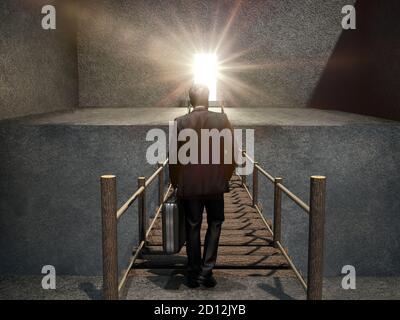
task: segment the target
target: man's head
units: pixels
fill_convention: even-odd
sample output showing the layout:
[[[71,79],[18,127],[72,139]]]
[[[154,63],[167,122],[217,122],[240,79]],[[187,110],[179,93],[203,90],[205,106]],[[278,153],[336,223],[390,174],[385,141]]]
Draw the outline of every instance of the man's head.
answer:
[[[199,106],[203,106],[208,107],[209,91],[208,87],[206,85],[200,84],[194,84],[189,91],[189,94],[190,102],[193,107]]]

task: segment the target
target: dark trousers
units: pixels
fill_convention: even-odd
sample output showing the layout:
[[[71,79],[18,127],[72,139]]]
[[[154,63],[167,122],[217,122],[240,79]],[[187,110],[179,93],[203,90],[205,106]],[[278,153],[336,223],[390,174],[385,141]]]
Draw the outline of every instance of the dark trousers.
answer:
[[[224,220],[224,199],[223,194],[212,198],[202,199],[182,199],[181,202],[183,206],[185,214],[186,240],[186,248],[188,260],[188,264],[187,266],[189,274],[201,274],[205,276],[211,275],[216,262],[218,247],[222,224]],[[201,245],[200,234],[204,208],[206,209],[208,226],[205,238],[204,244],[203,259],[201,259]]]

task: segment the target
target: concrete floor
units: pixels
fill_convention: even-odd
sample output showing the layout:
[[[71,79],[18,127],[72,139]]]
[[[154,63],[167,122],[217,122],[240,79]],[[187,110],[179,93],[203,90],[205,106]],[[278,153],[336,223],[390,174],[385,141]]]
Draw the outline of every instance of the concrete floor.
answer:
[[[198,299],[211,300],[219,299],[254,300],[279,300],[305,299],[305,294],[297,280],[292,277],[240,277],[234,278],[221,276],[217,277],[218,285],[213,289],[206,289],[202,288],[190,289],[185,285],[183,276],[154,275],[154,277],[135,277],[129,279],[122,298],[130,300],[151,299],[151,300],[166,299],[194,300]],[[101,277],[57,276],[57,290],[45,290],[41,288],[41,276],[11,276],[9,277],[0,277],[0,300],[26,299],[55,300],[59,299],[86,300],[92,300],[101,299]],[[324,279],[324,299],[332,300],[341,299],[347,300],[370,299],[374,300],[381,299],[387,299],[400,300],[400,277],[383,278],[357,277],[357,290],[342,290],[340,277]]]
[[[0,124],[4,124],[13,123],[35,125],[57,124],[80,125],[153,125],[167,125],[169,121],[186,113],[186,108],[86,108],[62,112],[58,112],[2,121]],[[227,108],[226,112],[233,125],[238,126],[262,126],[266,125],[289,126],[336,126],[352,124],[400,124],[398,122],[360,115],[337,111],[313,109],[297,108]],[[212,111],[220,112],[220,108],[212,109]]]

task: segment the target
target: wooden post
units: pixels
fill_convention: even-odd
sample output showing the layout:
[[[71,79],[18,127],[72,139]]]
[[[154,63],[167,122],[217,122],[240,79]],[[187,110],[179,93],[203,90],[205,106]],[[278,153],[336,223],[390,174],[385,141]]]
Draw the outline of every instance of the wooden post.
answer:
[[[118,300],[118,262],[117,239],[117,205],[116,182],[116,177],[113,175],[103,175],[101,178],[101,200],[102,222],[102,248],[103,270],[103,298],[107,300]]]
[[[138,213],[139,233],[139,243],[145,240],[146,230],[146,195],[145,197],[146,190],[145,190],[139,195],[138,200]],[[139,177],[138,180],[138,188],[143,187],[141,186],[145,187],[146,178],[144,177]]]
[[[159,175],[158,188],[158,198],[159,206],[161,206],[163,201],[164,195],[164,168],[160,171]],[[163,163],[158,163],[158,168],[159,168],[163,166]]]
[[[282,197],[282,193],[281,189],[277,186],[278,183],[282,183],[283,179],[279,177],[278,177],[274,179],[274,206],[273,233],[274,231],[273,241],[274,247],[278,247],[277,241],[278,242],[282,241],[281,240],[281,209]]]
[[[241,178],[242,176],[242,182],[243,186],[247,186],[246,179],[246,175],[242,175]],[[244,159],[247,159],[245,155],[245,149],[243,149],[242,152],[242,156]],[[246,161],[248,160],[244,160]]]
[[[325,203],[326,185],[326,178],[322,176],[312,176],[310,182],[310,202],[309,225],[308,265],[308,282],[307,299],[312,300],[322,300],[323,273],[323,260],[324,238]]]
[[[253,206],[254,208],[257,204],[258,206],[258,173],[257,162],[254,163],[253,174],[253,191],[252,189]]]

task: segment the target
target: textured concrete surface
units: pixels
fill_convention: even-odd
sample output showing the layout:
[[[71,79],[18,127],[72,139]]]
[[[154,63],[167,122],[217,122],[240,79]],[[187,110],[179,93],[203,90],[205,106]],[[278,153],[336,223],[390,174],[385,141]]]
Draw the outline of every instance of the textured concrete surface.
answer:
[[[257,129],[255,133],[256,147],[255,156],[261,166],[274,176],[282,177],[286,186],[307,203],[309,199],[309,177],[313,175],[327,175],[325,259],[325,273],[330,276],[339,275],[344,265],[354,265],[359,275],[398,275],[400,268],[400,215],[400,200],[398,195],[400,190],[399,174],[400,170],[400,125],[378,125],[352,124],[341,126],[288,127],[272,126]],[[304,273],[307,269],[308,216],[284,195],[282,204],[283,216],[283,242],[289,249],[290,254]],[[264,208],[264,214],[272,219],[273,205],[273,186],[264,178],[259,187],[261,191],[260,200]]]
[[[309,101],[308,106],[318,108],[339,110],[383,117],[400,120],[400,90],[398,90],[398,80],[400,76],[400,41],[397,40],[400,33],[400,25],[397,17],[400,12],[400,2],[396,0],[374,1],[358,0],[355,5],[357,26],[356,30],[343,31],[335,46],[318,83]]]
[[[0,124],[49,125],[85,125],[89,126],[96,125],[107,125],[114,126],[137,125],[152,126],[159,125],[166,126],[168,122],[186,113],[187,108],[83,108],[74,110],[19,118],[0,122]],[[226,108],[225,111],[233,125],[238,126],[285,126],[339,126],[353,124],[387,124],[398,125],[398,122],[380,119],[366,116],[335,111],[308,109],[282,108]],[[220,112],[220,108],[210,108],[211,111]]]
[[[99,175],[106,173],[116,174],[118,178],[118,197],[120,206],[135,189],[137,176],[150,174],[153,168],[145,163],[145,150],[151,143],[144,140],[149,127],[167,128],[154,123],[167,123],[171,114],[153,113],[152,109],[135,116],[129,111],[99,113],[96,109],[69,114],[64,118],[57,114],[52,125],[50,116],[22,121],[4,121],[0,127],[0,225],[0,274],[39,274],[43,265],[51,264],[55,266],[59,274],[96,275],[101,274],[101,228],[99,186]],[[273,175],[283,177],[286,185],[303,199],[308,200],[309,176],[317,174],[327,175],[327,200],[325,272],[331,276],[338,275],[345,264],[355,265],[358,275],[398,275],[400,268],[400,216],[399,189],[400,123],[340,113],[310,110],[308,121],[295,110],[287,111],[265,110],[264,126],[260,118],[261,110],[231,110],[235,126],[245,127],[247,119],[256,130],[256,160]],[[284,197],[283,208],[283,225],[284,243],[298,266],[306,272],[307,216]],[[120,268],[124,266],[137,237],[136,204],[119,224]],[[260,197],[265,215],[270,217],[272,210],[272,186],[260,180]],[[149,190],[149,213],[154,208],[155,190]],[[132,119],[118,126],[119,120],[132,114]]]
[[[0,6],[0,119],[16,117],[25,115],[69,109],[78,106],[78,92],[75,20],[72,6],[75,1],[39,0],[32,1],[16,0],[1,0]],[[55,6],[57,11],[57,30],[42,30],[41,21],[44,16],[41,12],[42,7],[49,4]]]
[[[60,274],[70,274],[85,275],[100,274],[102,269],[101,250],[100,179],[101,174],[117,174],[118,203],[120,207],[137,189],[137,177],[150,175],[156,168],[147,164],[145,160],[146,147],[145,140],[147,129],[143,127],[127,126],[29,126],[18,125],[0,128],[0,157],[2,161],[0,167],[0,274],[37,274],[44,265],[54,265]],[[118,229],[119,255],[121,269],[126,265],[137,237],[137,204],[134,204],[119,222]],[[157,184],[153,184],[148,191],[148,213],[154,212]]]
[[[153,300],[171,299],[176,300],[195,300],[199,299],[210,300],[278,300],[305,300],[305,293],[296,279],[292,278],[260,277],[235,278],[217,277],[218,285],[213,289],[206,289],[202,288],[190,289],[185,284],[183,276],[179,275],[175,276],[155,275],[151,277],[137,277],[129,279],[121,299],[134,300],[148,299]],[[93,300],[102,299],[101,285],[101,277],[75,277],[61,276],[57,277],[56,290],[44,290],[41,286],[42,277],[34,276],[15,277],[0,277],[0,300],[55,300],[59,299],[68,300]],[[400,300],[400,281],[399,277],[383,278],[357,277],[356,290],[344,290],[341,286],[341,278],[324,278],[324,285],[323,298],[327,300],[378,300],[382,299],[389,300]]]
[[[304,107],[312,94],[341,33],[342,7],[356,1],[342,0],[321,1],[317,0],[298,1],[294,0],[277,1],[267,0],[236,1],[216,0],[164,1],[132,0],[112,3],[107,0],[91,0],[79,3],[78,47],[79,65],[79,98],[81,107],[95,106],[116,107],[127,106],[142,107],[166,105],[175,106],[180,103],[193,79],[191,67],[195,53],[216,50],[221,66],[221,80],[218,85],[219,91],[229,103],[242,107],[268,106],[273,107]]]

